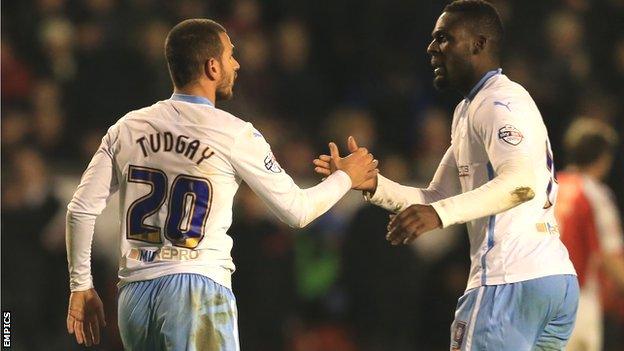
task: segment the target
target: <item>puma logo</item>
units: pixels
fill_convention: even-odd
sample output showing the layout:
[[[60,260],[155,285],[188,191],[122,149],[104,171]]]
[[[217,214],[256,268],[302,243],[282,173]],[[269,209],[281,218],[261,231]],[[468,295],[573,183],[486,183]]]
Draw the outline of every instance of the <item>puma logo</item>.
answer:
[[[496,105],[500,106],[504,106],[506,108],[511,112],[511,110],[509,106],[510,104],[510,102],[507,102],[506,104],[499,101],[495,101],[494,103],[495,107]]]

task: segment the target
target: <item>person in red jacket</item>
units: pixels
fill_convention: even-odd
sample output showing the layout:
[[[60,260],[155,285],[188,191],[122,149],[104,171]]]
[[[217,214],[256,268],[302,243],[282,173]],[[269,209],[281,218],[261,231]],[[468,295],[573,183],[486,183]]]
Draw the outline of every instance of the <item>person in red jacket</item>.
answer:
[[[572,261],[576,269],[581,290],[576,325],[569,342],[567,350],[602,350],[603,336],[603,310],[600,296],[602,284],[599,273],[601,269],[620,289],[624,294],[624,240],[621,223],[612,192],[602,181],[609,174],[618,140],[616,132],[606,124],[594,119],[577,119],[570,127],[566,134],[564,142],[569,165],[565,171],[558,174],[559,189],[555,213],[560,227],[561,238],[568,250]]]

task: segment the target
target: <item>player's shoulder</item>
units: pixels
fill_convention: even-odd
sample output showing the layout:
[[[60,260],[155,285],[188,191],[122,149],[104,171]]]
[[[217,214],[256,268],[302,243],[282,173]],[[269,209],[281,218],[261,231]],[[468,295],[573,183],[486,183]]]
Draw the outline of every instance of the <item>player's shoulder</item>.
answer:
[[[153,104],[149,106],[144,107],[129,111],[118,120],[113,126],[120,125],[136,120],[154,117],[153,116],[157,113],[163,110],[166,107],[163,105],[163,101],[158,101]]]
[[[140,122],[143,120],[151,118],[155,115],[163,112],[161,111],[164,107],[162,104],[163,101],[159,101],[151,105],[144,107],[129,111],[121,117],[113,124],[109,127],[106,134],[109,139],[113,142],[117,140],[121,130],[127,129],[129,124]]]
[[[226,125],[234,127],[239,129],[247,127],[250,123],[242,119],[227,111],[218,108],[214,108],[214,114],[217,119],[221,122],[226,124]]]
[[[577,172],[573,171],[568,171],[567,170],[563,171],[557,172],[557,175],[558,183],[574,183],[575,185],[579,185],[583,182],[583,178],[582,175]]]
[[[254,126],[251,122],[246,121],[226,111],[216,108],[214,109],[217,114],[219,120],[227,131],[226,132],[233,138],[233,142],[239,145],[244,144],[253,147],[263,148],[267,146],[268,142],[261,131]]]
[[[597,203],[601,203],[612,202],[614,198],[614,195],[611,189],[605,184],[593,178],[588,176],[584,176],[582,180],[583,188],[584,192],[588,197],[592,199]]]
[[[468,103],[466,99],[462,99],[455,107],[453,112],[453,116],[454,118],[458,116],[464,108],[467,103]]]
[[[538,112],[533,100],[527,90],[521,85],[511,80],[503,74],[499,74],[488,81],[480,93],[475,96],[474,100],[471,104],[469,113],[473,114],[479,114],[483,117],[488,116],[493,119],[497,115],[506,115],[510,116],[517,115],[526,115],[527,112]]]
[[[251,134],[255,131],[257,132],[251,123],[242,119],[227,111],[216,108],[213,108],[214,113],[209,123],[217,123],[220,127],[221,133],[227,134],[230,137],[235,141],[243,135]]]
[[[498,101],[502,103],[501,107],[505,106],[506,102],[513,101],[526,103],[527,102],[532,102],[532,98],[526,89],[518,83],[511,80],[504,74],[499,74],[484,86],[483,91],[475,97],[474,105],[480,105],[486,103],[493,108],[499,105],[494,103]]]
[[[562,171],[557,173],[557,181],[559,185],[559,188],[562,193],[575,194],[581,194],[584,190],[584,179],[582,175],[577,172],[571,171]]]

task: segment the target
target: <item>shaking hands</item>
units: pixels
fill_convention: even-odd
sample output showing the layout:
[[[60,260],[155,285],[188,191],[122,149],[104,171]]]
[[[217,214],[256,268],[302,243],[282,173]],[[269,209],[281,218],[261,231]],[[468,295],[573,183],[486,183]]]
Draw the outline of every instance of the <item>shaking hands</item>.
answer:
[[[330,155],[321,155],[313,161],[315,168],[315,172],[325,177],[328,176],[337,170],[341,170],[347,173],[350,177],[352,181],[352,188],[358,190],[374,191],[377,183],[378,165],[378,161],[374,159],[372,154],[370,154],[366,148],[358,146],[354,138],[351,135],[347,140],[348,148],[351,154],[341,159],[337,145],[333,142],[329,142]]]
[[[352,180],[352,188],[374,194],[377,186],[378,163],[366,149],[358,146],[354,138],[350,136],[346,142],[351,153],[348,157],[341,158],[336,143],[329,143],[330,155],[321,155],[313,161],[315,168],[315,172],[323,176],[327,176],[339,169],[348,173]],[[386,238],[392,245],[409,244],[424,233],[442,226],[441,220],[432,205],[422,205],[416,204],[408,207],[396,215],[391,215],[390,221],[388,225]]]

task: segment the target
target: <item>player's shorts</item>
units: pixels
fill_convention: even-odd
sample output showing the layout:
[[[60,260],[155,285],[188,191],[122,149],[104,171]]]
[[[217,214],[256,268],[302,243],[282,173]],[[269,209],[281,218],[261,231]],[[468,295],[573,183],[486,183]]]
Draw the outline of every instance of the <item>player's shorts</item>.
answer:
[[[184,273],[163,276],[155,279],[129,283],[120,289],[118,303],[118,321],[121,338],[126,351],[177,351],[181,350],[204,351],[239,351],[239,345],[237,323],[237,312],[234,295],[231,290],[216,283],[207,277],[201,275]]]
[[[483,286],[469,290],[459,299],[454,321],[451,327],[451,351],[511,350],[516,351],[543,350],[563,350],[573,330],[578,306],[579,288],[576,275],[555,275],[509,284]]]

